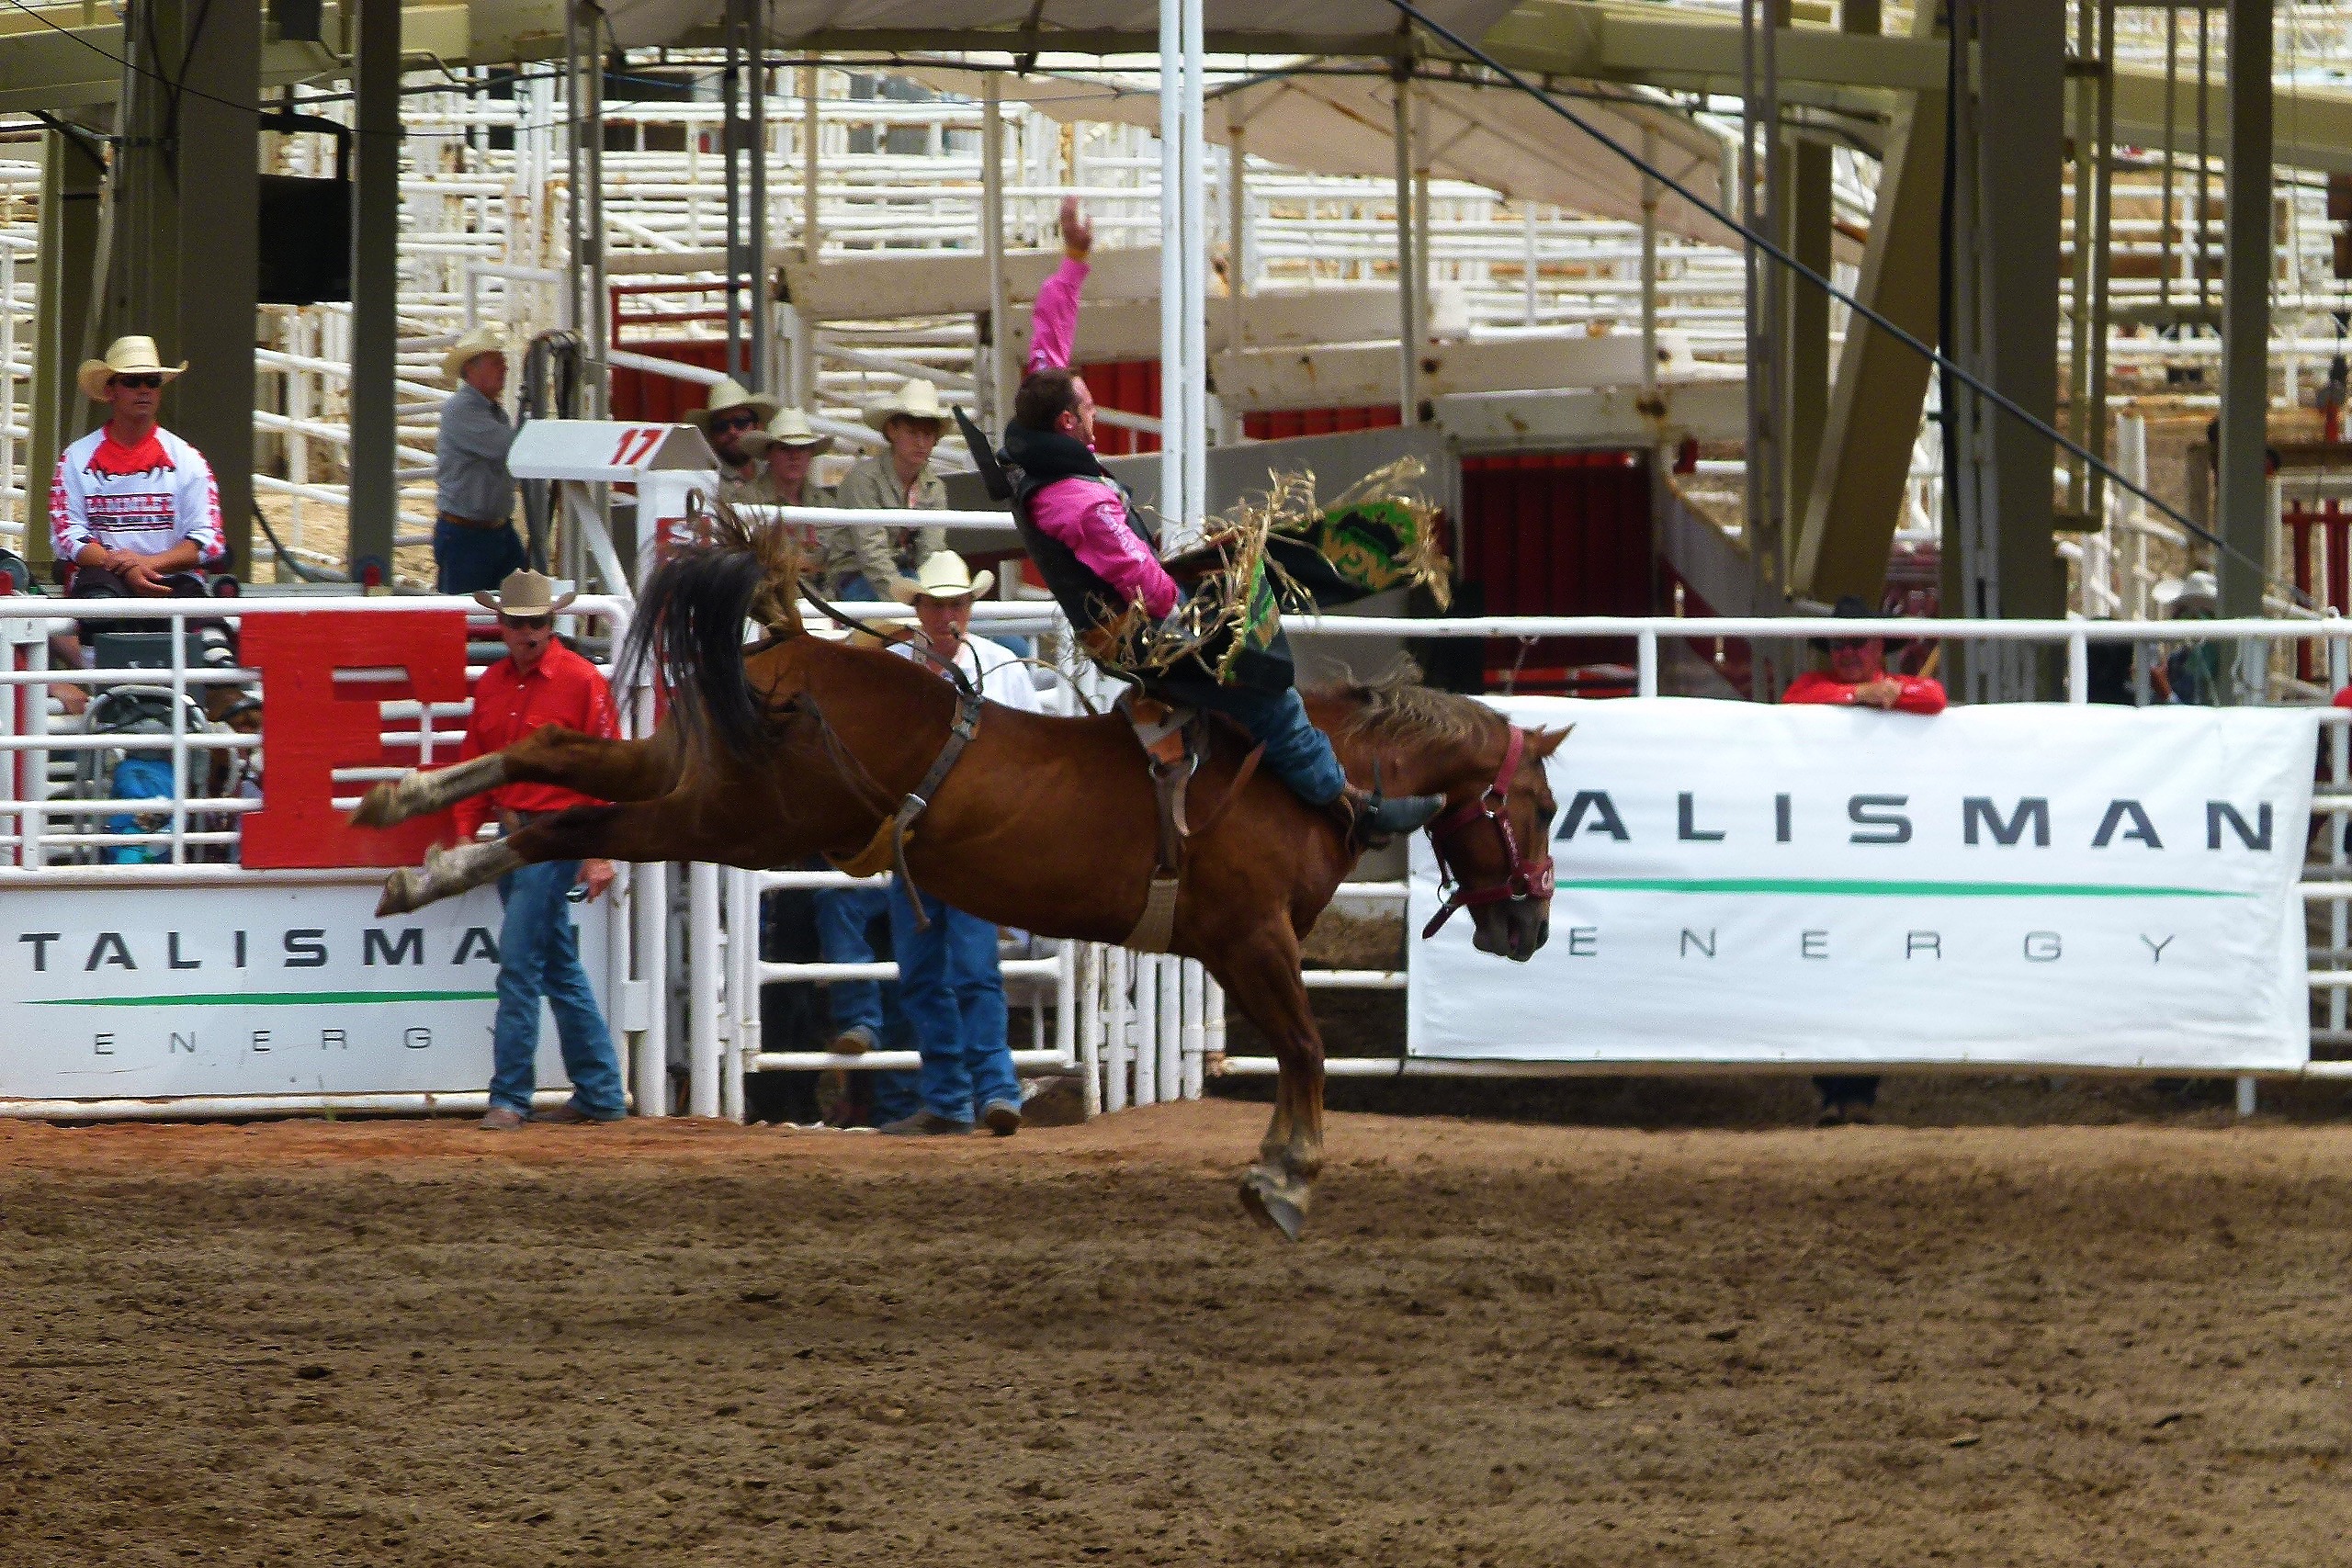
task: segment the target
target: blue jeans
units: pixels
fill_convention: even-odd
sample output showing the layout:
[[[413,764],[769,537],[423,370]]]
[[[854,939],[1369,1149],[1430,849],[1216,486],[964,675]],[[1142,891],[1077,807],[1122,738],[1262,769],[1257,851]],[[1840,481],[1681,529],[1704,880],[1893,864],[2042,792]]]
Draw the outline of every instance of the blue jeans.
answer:
[[[503,906],[490,1103],[528,1115],[535,1085],[543,996],[555,1014],[563,1064],[580,1110],[599,1120],[618,1120],[627,1114],[620,1068],[611,1037],[582,967],[566,895],[578,877],[579,861],[530,863],[500,879],[499,893]]]
[[[524,544],[510,524],[492,529],[474,528],[435,520],[433,542],[437,592],[446,594],[469,593],[478,590],[497,590],[509,573],[529,564]]]
[[[990,1104],[1003,1102],[1017,1109],[1023,1100],[1007,1041],[1007,1021],[995,925],[923,895],[922,903],[930,926],[918,931],[911,901],[895,885],[888,898],[893,946],[900,971],[900,1004],[916,1029],[922,1063],[920,1091],[922,1109],[951,1120],[971,1123]]]
[[[887,895],[882,887],[870,885],[817,890],[815,908],[820,959],[828,964],[868,964],[876,958],[868,933],[871,921],[884,915]],[[877,1043],[885,1039],[885,1015],[879,982],[869,980],[832,982],[826,988],[828,1007],[836,1034],[858,1026],[868,1030]]]
[[[1275,693],[1196,682],[1170,682],[1170,697],[1232,718],[1265,748],[1264,765],[1306,804],[1322,807],[1343,794],[1347,781],[1329,739],[1311,724],[1295,687]]]

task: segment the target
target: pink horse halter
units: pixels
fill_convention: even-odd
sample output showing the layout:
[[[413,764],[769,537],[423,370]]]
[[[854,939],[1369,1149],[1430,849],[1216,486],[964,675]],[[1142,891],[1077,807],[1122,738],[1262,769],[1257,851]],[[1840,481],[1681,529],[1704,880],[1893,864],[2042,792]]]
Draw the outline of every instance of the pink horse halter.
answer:
[[[1510,788],[1524,752],[1527,732],[1512,724],[1501,765],[1493,784],[1478,796],[1431,822],[1427,830],[1440,870],[1443,905],[1423,931],[1424,941],[1433,936],[1458,909],[1505,901],[1550,897],[1555,886],[1555,862],[1545,844],[1540,857],[1522,854],[1507,812]],[[1455,876],[1448,852],[1448,841],[1482,821],[1491,824],[1499,835],[1510,870],[1506,879],[1491,887],[1465,890]]]

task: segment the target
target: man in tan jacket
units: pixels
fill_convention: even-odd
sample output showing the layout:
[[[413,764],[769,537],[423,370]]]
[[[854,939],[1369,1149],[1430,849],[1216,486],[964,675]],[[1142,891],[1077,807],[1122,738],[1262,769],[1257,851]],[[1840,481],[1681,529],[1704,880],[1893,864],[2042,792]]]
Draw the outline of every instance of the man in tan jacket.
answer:
[[[930,466],[930,456],[950,421],[931,381],[910,378],[889,400],[864,411],[866,422],[884,434],[889,450],[864,459],[850,469],[836,491],[834,504],[842,508],[885,510],[944,510],[947,504],[944,483]],[[946,545],[944,526],[874,527],[828,529],[823,575],[828,595],[842,600],[911,600],[914,576],[925,560]]]

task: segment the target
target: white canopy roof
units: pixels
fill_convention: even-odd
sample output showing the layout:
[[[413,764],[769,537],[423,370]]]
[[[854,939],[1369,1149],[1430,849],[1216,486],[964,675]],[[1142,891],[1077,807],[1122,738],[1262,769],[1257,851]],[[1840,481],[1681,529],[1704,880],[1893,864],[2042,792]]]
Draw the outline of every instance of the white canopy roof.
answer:
[[[1639,221],[1643,178],[1634,165],[1517,89],[1425,76],[1415,84],[1432,174],[1600,217]],[[1227,141],[1233,126],[1242,126],[1248,152],[1280,165],[1315,173],[1387,176],[1394,174],[1394,83],[1382,74],[1289,74],[1216,92],[1205,119],[1211,140]],[[1620,97],[1572,100],[1576,113],[1638,153],[1648,134],[1651,162],[1711,202],[1720,202],[1724,144],[1711,132],[1669,110]],[[1158,129],[1159,96],[1099,78],[1032,76],[1004,81],[1001,91],[1064,122],[1116,122]],[[1658,212],[1662,231],[1708,243],[1735,244],[1730,231],[1671,192],[1661,192]],[[914,67],[905,73],[934,87],[978,97],[982,74],[951,67]]]
[[[1116,31],[1149,38],[1159,26],[1159,6],[1132,0],[775,0],[767,7],[772,38],[787,42],[820,31],[1007,29]],[[1384,0],[1204,0],[1204,25],[1206,32],[1231,37],[1250,34],[1369,38],[1396,33],[1402,14]],[[606,0],[605,9],[615,36],[623,47],[668,46],[691,28],[718,23],[723,9],[722,0]],[[1467,37],[1480,37],[1510,9],[1515,0],[1416,0],[1424,13]],[[986,39],[975,37],[970,48],[986,48]]]

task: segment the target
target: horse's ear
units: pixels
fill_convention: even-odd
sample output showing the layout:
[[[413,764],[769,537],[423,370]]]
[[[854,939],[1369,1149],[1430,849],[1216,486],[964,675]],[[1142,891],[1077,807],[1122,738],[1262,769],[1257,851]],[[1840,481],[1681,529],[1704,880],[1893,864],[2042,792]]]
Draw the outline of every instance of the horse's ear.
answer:
[[[1538,729],[1531,735],[1527,749],[1528,756],[1539,761],[1550,758],[1570,734],[1575,726],[1569,725],[1556,730]]]

